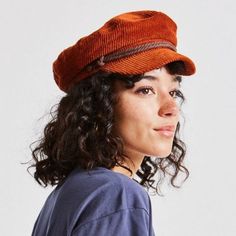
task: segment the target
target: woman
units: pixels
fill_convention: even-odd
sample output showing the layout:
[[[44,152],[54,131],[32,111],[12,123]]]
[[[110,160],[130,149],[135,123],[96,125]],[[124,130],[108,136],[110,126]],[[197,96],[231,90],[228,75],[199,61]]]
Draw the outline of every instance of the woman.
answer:
[[[46,201],[35,223],[32,235],[39,236],[44,235],[111,235],[116,236],[121,235],[136,236],[155,235],[152,223],[152,209],[149,195],[143,187],[155,189],[158,194],[158,184],[155,188],[155,174],[169,174],[171,178],[171,184],[175,187],[174,181],[181,170],[188,175],[188,170],[182,165],[185,154],[185,144],[178,138],[180,105],[185,98],[179,89],[181,81],[181,75],[192,75],[195,71],[194,63],[187,57],[176,52],[176,23],[162,12],[151,11],[145,10],[121,14],[111,19],[96,31],[89,35],[80,39],[76,44],[66,49],[61,53],[53,64],[54,78],[59,88],[66,93],[59,103],[51,121],[46,125],[42,139],[32,152],[34,163],[30,166],[36,168],[34,176],[38,183],[45,186],[50,185],[57,185]],[[135,173],[139,180],[134,178]]]

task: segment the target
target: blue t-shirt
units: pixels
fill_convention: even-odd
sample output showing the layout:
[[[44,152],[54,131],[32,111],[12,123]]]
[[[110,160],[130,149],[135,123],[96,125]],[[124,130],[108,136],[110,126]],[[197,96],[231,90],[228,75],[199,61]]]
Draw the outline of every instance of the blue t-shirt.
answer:
[[[97,167],[89,171],[78,168],[73,170],[62,185],[58,185],[51,193],[48,197],[36,221],[33,229],[32,236],[94,236],[155,236],[152,224],[152,211],[150,198],[146,190],[139,184],[127,176],[103,167]]]

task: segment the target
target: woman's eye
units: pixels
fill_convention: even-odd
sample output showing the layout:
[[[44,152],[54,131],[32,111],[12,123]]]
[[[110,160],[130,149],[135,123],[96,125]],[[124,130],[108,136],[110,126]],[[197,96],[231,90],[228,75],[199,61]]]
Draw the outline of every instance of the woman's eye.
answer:
[[[135,92],[139,94],[140,94],[140,93],[144,95],[150,95],[152,92],[154,94],[153,88],[151,87],[146,87],[139,89]]]
[[[183,94],[182,93],[180,90],[176,90],[169,92],[173,95],[171,96],[175,98],[179,97],[183,98]]]

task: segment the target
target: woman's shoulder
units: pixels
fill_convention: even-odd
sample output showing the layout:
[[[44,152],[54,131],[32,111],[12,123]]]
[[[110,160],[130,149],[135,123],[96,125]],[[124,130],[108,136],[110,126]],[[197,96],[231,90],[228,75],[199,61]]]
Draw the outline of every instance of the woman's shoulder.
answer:
[[[148,194],[144,188],[138,183],[134,180],[123,174],[115,172],[106,168],[102,167],[97,167],[88,171],[78,168],[74,169],[72,173],[68,177],[62,186],[58,190],[62,198],[74,198],[79,199],[84,202],[95,202],[93,201],[109,204],[115,209],[123,207],[124,208],[136,208],[143,207],[148,208],[149,200]]]
[[[75,228],[89,223],[90,222],[97,222],[98,219],[107,219],[110,223],[110,218],[131,214],[135,217],[142,216],[147,218],[151,216],[151,208],[148,194],[144,188],[132,179],[120,173],[118,173],[102,167],[98,167],[88,171],[77,168],[73,170],[63,183],[55,188],[48,198],[41,214],[41,218],[47,221],[49,216],[57,222],[65,221],[71,231]],[[60,228],[59,224],[52,227]]]

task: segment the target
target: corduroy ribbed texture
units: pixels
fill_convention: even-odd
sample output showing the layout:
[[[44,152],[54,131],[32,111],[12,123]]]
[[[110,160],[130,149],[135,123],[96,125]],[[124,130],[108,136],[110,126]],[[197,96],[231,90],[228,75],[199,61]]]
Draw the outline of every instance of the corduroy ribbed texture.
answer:
[[[117,72],[124,74],[139,74],[164,65],[170,62],[180,60],[184,62],[186,70],[185,75],[192,75],[195,71],[195,66],[191,59],[174,51],[169,48],[160,47],[141,52],[112,61],[106,63],[88,70],[86,69],[89,64],[103,56],[117,51],[131,48],[144,43],[153,42],[168,42],[177,47],[177,40],[176,36],[177,26],[171,18],[162,12],[150,11],[146,10],[144,11],[138,11],[121,14],[109,20],[99,29],[87,36],[82,38],[73,45],[62,52],[60,54],[53,64],[54,79],[61,90],[66,92],[72,85],[94,73],[101,69],[106,71]]]

